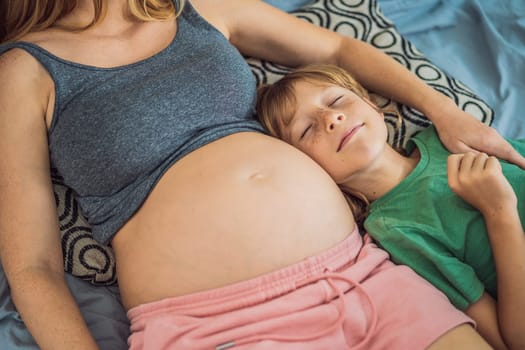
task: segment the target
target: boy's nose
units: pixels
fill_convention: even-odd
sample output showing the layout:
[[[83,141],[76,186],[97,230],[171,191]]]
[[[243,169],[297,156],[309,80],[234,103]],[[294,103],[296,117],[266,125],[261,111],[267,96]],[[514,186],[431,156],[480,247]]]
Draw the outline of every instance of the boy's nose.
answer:
[[[334,130],[338,124],[340,124],[345,118],[343,114],[335,113],[327,113],[325,116],[325,121],[326,131],[330,132]]]

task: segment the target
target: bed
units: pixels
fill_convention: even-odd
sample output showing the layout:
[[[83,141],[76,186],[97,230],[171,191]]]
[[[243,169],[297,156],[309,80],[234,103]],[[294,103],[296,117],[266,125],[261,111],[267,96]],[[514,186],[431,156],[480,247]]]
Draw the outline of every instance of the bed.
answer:
[[[505,137],[525,138],[525,126],[518,103],[525,99],[525,3],[521,0],[509,0],[505,2],[491,2],[476,0],[266,0],[271,3],[305,20],[370,42],[394,57],[439,90],[455,99],[458,104],[485,123],[494,125]],[[127,348],[128,322],[120,301],[115,273],[115,265],[111,248],[99,245],[91,238],[89,226],[80,213],[72,192],[56,176],[53,178],[61,228],[66,278],[85,318],[101,349],[116,350]],[[38,348],[22,322],[10,298],[8,285],[0,266],[0,350],[22,349],[33,350]],[[395,129],[395,116],[389,116],[389,142],[402,146],[408,136],[430,123],[421,113],[376,95],[374,99],[382,105],[393,104],[403,116],[403,126]],[[258,83],[273,82],[288,71],[286,67],[247,58]]]

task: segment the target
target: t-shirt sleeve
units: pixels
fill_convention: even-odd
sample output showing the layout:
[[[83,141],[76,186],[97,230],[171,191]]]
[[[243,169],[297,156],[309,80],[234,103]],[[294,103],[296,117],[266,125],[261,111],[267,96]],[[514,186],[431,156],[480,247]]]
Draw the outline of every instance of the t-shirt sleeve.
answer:
[[[439,233],[426,231],[422,228],[418,227],[388,226],[384,219],[377,219],[365,223],[365,227],[371,237],[384,249],[390,253],[393,262],[409,266],[417,273],[443,292],[457,308],[464,310],[471,304],[478,301],[485,289],[472,267],[453,254],[444,244],[434,238]]]

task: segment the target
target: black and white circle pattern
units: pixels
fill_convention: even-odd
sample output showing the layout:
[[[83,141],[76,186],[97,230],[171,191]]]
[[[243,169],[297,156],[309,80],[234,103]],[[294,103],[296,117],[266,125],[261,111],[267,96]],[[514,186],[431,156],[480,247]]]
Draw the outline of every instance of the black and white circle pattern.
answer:
[[[114,254],[111,247],[101,244],[94,239],[91,232],[91,228],[81,213],[79,206],[74,196],[73,191],[66,186],[62,184],[60,180],[54,177],[54,191],[61,234],[61,242],[64,261],[64,270],[73,275],[97,285],[110,285],[116,283],[116,271]]]

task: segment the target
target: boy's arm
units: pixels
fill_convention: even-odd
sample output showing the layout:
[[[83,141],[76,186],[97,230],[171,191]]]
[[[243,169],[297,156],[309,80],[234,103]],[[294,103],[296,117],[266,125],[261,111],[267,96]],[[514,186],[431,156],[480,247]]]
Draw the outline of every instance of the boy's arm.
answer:
[[[476,329],[481,336],[494,348],[498,350],[506,350],[508,348],[503,339],[500,330],[497,309],[497,303],[488,293],[484,292],[479,300],[469,306],[464,312],[476,322]]]
[[[495,206],[492,211],[483,213],[486,223],[496,267],[498,289],[498,295],[497,310],[500,327],[504,338],[511,349],[525,349],[525,326],[522,318],[525,313],[525,238],[520,219],[515,206],[507,208]]]
[[[493,157],[489,157],[485,154],[470,154],[461,155],[450,155],[448,162],[448,176],[451,189],[466,201],[478,209],[484,217],[496,267],[498,298],[497,303],[485,294],[481,300],[471,306],[467,311],[480,325],[480,333],[485,332],[484,336],[491,336],[494,340],[495,334],[494,325],[490,325],[490,315],[496,315],[498,328],[505,343],[510,349],[525,349],[525,324],[522,319],[525,312],[525,236],[517,209],[517,198],[512,188],[502,173],[499,161]]]

